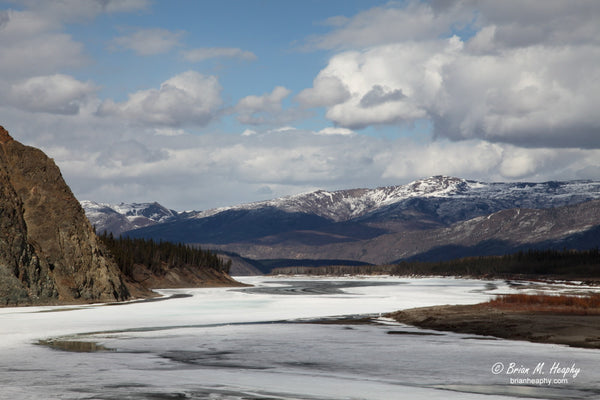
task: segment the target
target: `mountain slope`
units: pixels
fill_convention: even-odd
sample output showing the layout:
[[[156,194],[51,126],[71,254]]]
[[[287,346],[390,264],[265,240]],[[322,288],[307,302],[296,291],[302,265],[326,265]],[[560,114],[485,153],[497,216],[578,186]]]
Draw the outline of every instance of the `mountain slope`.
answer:
[[[572,248],[585,249],[600,246],[600,199],[580,204],[550,209],[511,209],[453,224],[447,227],[435,229],[408,231],[383,235],[364,241],[318,245],[307,245],[294,242],[281,242],[276,245],[266,244],[259,241],[216,246],[214,247],[238,253],[253,259],[344,259],[376,264],[392,263],[404,259],[412,259],[426,261],[437,261],[469,256],[506,254],[523,249],[536,248]]]
[[[0,231],[2,236],[0,242],[0,305],[84,301],[115,301],[129,298],[129,292],[122,280],[118,268],[104,253],[103,247],[99,244],[81,207],[64,181],[58,168],[43,152],[13,140],[5,129],[0,126]]]
[[[306,231],[317,228],[324,236],[348,236],[353,240],[374,237],[386,232],[433,228],[511,208],[527,208],[540,209],[569,205],[600,198],[600,182],[582,181],[531,183],[485,183],[450,177],[436,176],[403,185],[371,189],[357,189],[329,192],[323,190],[271,200],[198,212],[177,213],[154,203],[112,206],[82,201],[87,216],[100,232],[111,227],[110,218],[136,218],[140,215],[150,214],[153,208],[168,211],[154,214],[160,217],[145,218],[147,227],[129,233],[135,236],[169,240],[174,235],[179,235],[177,241],[211,243],[225,243],[251,239],[300,230]],[[124,226],[112,234],[133,230]],[[121,211],[137,206],[136,213]]]
[[[372,263],[384,263],[403,258],[418,257],[435,259],[446,255],[461,256],[483,253],[502,253],[521,246],[534,246],[543,243],[550,247],[557,240],[564,240],[569,233],[581,232],[594,227],[594,210],[566,218],[569,213],[564,207],[591,202],[588,207],[597,207],[593,200],[600,199],[600,182],[584,181],[529,183],[488,183],[441,176],[435,176],[405,185],[371,189],[356,189],[331,192],[319,191],[267,201],[174,216],[161,223],[126,232],[131,236],[200,244],[204,247],[237,253],[244,257],[255,259],[327,259],[350,260]],[[574,247],[584,239],[573,237],[570,242]],[[561,228],[550,229],[550,225]]]
[[[446,176],[434,176],[404,185],[384,187],[373,189],[357,189],[333,191],[333,192],[321,190],[272,200],[210,210],[193,214],[191,218],[207,218],[230,210],[253,210],[270,208],[292,213],[300,213],[313,214],[337,222],[360,219],[365,220],[383,218],[392,210],[399,208],[405,208],[407,204],[420,202],[432,203],[453,200],[457,202],[437,209],[438,217],[456,219],[457,209],[470,209],[476,203],[483,213],[494,210],[518,207],[523,208],[546,208],[578,203],[600,197],[600,182],[586,181],[579,181],[532,183],[523,182],[515,183],[487,183]]]

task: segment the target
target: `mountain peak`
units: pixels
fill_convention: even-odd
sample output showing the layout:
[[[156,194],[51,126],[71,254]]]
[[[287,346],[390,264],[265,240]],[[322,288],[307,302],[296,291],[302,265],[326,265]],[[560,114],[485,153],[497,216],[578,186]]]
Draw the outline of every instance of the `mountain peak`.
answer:
[[[126,203],[122,202],[117,204],[100,203],[88,200],[81,200],[81,205],[84,209],[88,218],[99,233],[106,231],[111,232],[115,235],[119,235],[123,232],[172,220],[178,217],[181,213],[168,209],[157,202],[141,203]]]
[[[431,176],[431,177],[414,181],[406,185],[410,190],[423,194],[442,193],[446,194],[450,193],[463,192],[467,190],[469,186],[467,180],[460,178],[441,175]]]

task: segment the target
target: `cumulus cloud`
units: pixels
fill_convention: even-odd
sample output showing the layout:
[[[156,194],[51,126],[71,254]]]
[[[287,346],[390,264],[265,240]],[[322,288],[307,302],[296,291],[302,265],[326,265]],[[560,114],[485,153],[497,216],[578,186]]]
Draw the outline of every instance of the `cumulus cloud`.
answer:
[[[273,191],[268,197],[281,196],[319,188],[336,189],[400,184],[431,175],[444,174],[488,181],[570,179],[575,176],[582,178],[593,178],[594,168],[600,168],[600,150],[564,149],[529,149],[475,139],[457,142],[440,140],[424,143],[405,139],[387,140],[361,135],[329,134],[288,128],[284,133],[274,130],[244,135],[220,135],[216,134],[167,136],[150,135],[143,141],[129,138],[127,129],[123,140],[123,131],[98,137],[93,146],[83,152],[79,146],[50,154],[54,156],[79,197],[116,202],[131,199],[138,201],[157,201],[176,209],[202,209],[264,199],[261,188],[268,187]],[[125,188],[133,182],[135,190],[127,195]]]
[[[249,61],[253,61],[257,59],[256,55],[252,52],[243,50],[239,48],[210,47],[209,47],[204,48],[199,48],[183,51],[182,52],[182,56],[187,60],[193,62],[199,62],[215,58],[237,58]]]
[[[84,65],[88,60],[84,53],[82,43],[75,42],[71,36],[61,31],[61,25],[31,11],[19,11],[9,10],[2,13],[0,31],[0,73],[1,79],[20,78],[53,73],[63,67],[78,67]]]
[[[457,142],[438,140],[426,143],[420,143],[412,141],[400,140],[386,150],[382,150],[375,156],[378,163],[385,166],[381,175],[388,179],[405,180],[410,177],[415,179],[419,177],[443,174],[489,181],[513,181],[517,180],[542,181],[560,179],[596,179],[594,172],[600,165],[600,158],[594,161],[594,157],[600,157],[600,150],[592,149],[524,148],[508,144],[492,143],[482,140],[475,139]]]
[[[34,77],[11,85],[11,86],[3,101],[15,107],[34,112],[41,112],[63,114],[76,114],[80,111],[80,106],[87,101],[91,96],[95,94],[97,87],[90,82],[82,82],[77,80],[70,76],[61,74],[54,74],[56,75]]]
[[[444,83],[438,97],[445,100],[429,111],[435,122],[435,130],[437,135],[454,139],[462,139],[474,137],[529,146],[545,145],[559,147],[600,147],[600,138],[596,133],[600,128],[600,120],[591,105],[600,102],[600,82],[592,77],[600,77],[600,70],[593,60],[600,58],[600,48],[551,48],[537,46],[521,49],[506,50],[499,56],[479,57],[463,54],[446,67],[444,73]]]
[[[220,94],[221,88],[216,77],[203,75],[195,71],[187,71],[172,78],[162,83],[159,89],[142,90],[131,94],[126,102],[118,103],[111,100],[104,101],[98,109],[98,116],[117,116],[131,122],[144,125],[153,125],[165,127],[175,127],[189,125],[204,126],[216,117],[222,102]]]
[[[189,71],[171,77],[155,88],[135,91],[124,101],[97,99],[97,86],[63,72],[89,63],[82,45],[66,32],[65,21],[83,21],[101,13],[144,9],[146,1],[44,1],[26,1],[24,10],[0,12],[0,77],[2,123],[19,141],[42,148],[57,162],[77,197],[103,201],[157,201],[176,209],[204,209],[319,189],[337,189],[398,184],[432,175],[443,174],[490,181],[518,180],[597,179],[600,169],[599,93],[600,25],[596,22],[600,3],[582,0],[572,4],[553,0],[508,3],[492,1],[392,2],[352,16],[329,18],[330,33],[310,38],[308,46],[332,51],[324,69],[315,72],[312,86],[293,94],[300,107],[287,105],[293,92],[282,84],[263,94],[243,97],[232,108],[223,103],[219,78]],[[360,134],[359,129],[383,125],[393,127],[425,119],[434,129],[423,137],[386,138]],[[179,53],[193,63],[218,56],[252,60],[253,54],[237,48],[198,48]],[[181,36],[168,31],[154,45],[134,47],[133,33],[121,45],[142,54],[156,54],[178,46]],[[249,127],[234,128],[242,134],[215,133],[201,128],[227,113]],[[319,126],[316,119],[297,124],[294,118],[321,106],[330,122]],[[309,126],[315,130],[297,130],[288,125]]]
[[[167,53],[175,47],[179,45],[180,38],[184,32],[174,32],[160,28],[150,28],[148,29],[139,29],[130,34],[114,38],[111,45],[116,48],[122,48],[132,50],[139,55],[147,56]]]
[[[343,101],[341,96],[327,108],[326,116],[337,125],[352,129],[359,129],[370,125],[393,124],[413,121],[427,116],[430,104],[435,103],[443,81],[441,74],[444,66],[462,48],[462,43],[458,38],[454,37],[443,41],[434,41],[418,44],[413,42],[373,47],[362,52],[356,51],[343,52],[332,57],[325,69],[320,72],[319,76],[335,77],[338,82],[337,86],[346,88],[346,95]],[[315,86],[312,90],[319,92],[322,88]]]
[[[312,88],[305,89],[296,96],[296,100],[305,107],[326,107],[335,105],[343,102],[351,97],[348,87],[344,84],[340,78],[334,75],[338,71],[330,71],[324,70],[314,79]]]
[[[600,40],[600,27],[597,23],[597,16],[600,12],[600,3],[593,0],[585,0],[574,2],[564,2],[560,0],[542,0],[522,2],[518,0],[509,0],[501,2],[488,0],[476,4],[478,15],[477,25],[481,27],[493,27],[493,38],[494,44],[498,49],[520,47],[526,47],[535,45],[558,46],[585,44],[598,44]],[[474,8],[472,4],[466,3],[462,7]]]
[[[292,92],[288,89],[281,86],[276,86],[271,93],[267,93],[260,96],[253,95],[242,98],[235,107],[235,110],[238,114],[237,120],[244,124],[257,125],[266,124],[273,121],[282,122],[279,117],[283,110],[282,101]]]
[[[380,85],[374,85],[372,89],[363,96],[360,100],[360,105],[365,108],[369,108],[372,107],[389,102],[399,101],[404,99],[406,97],[401,89],[397,89],[393,90],[385,88]]]
[[[312,131],[293,128],[249,131],[244,135],[227,135],[207,132],[202,135],[191,134],[195,129],[136,125],[123,124],[123,119],[94,116],[86,106],[76,115],[38,114],[32,119],[30,113],[20,110],[5,115],[2,122],[17,140],[41,148],[56,160],[66,180],[78,198],[109,202],[156,201],[175,209],[205,209],[303,192],[320,188],[328,190],[401,184],[427,176],[444,174],[489,181],[521,180],[536,181],[559,179],[595,179],[600,168],[600,149],[528,148],[476,139],[457,141],[441,139],[427,141],[404,138],[394,139],[356,134],[335,127]],[[272,189],[268,195],[260,190],[265,187]]]
[[[504,154],[504,148],[500,145],[479,141],[458,142],[438,141],[422,144],[409,141],[400,141],[390,148],[379,153],[378,159],[385,167],[381,175],[387,178],[405,179],[412,176],[427,176],[438,175],[442,170],[445,175],[465,177],[489,176],[497,173],[498,167],[502,162]],[[401,143],[402,149],[397,148]]]
[[[600,68],[597,61],[600,57],[600,29],[595,18],[600,12],[600,4],[583,0],[573,7],[563,2],[529,2],[523,7],[510,8],[492,1],[476,2],[459,2],[391,4],[369,10],[347,19],[336,19],[333,32],[314,39],[320,47],[331,48],[354,47],[331,56],[328,64],[316,77],[312,88],[305,89],[296,97],[305,107],[326,107],[326,116],[338,126],[357,130],[373,125],[389,125],[409,123],[422,119],[433,121],[435,137],[456,140],[480,139],[531,147],[600,147],[600,117],[592,105],[600,103]],[[409,16],[414,16],[419,25],[412,33],[403,31],[402,21]],[[476,32],[462,38],[449,33],[460,30],[461,25]],[[388,18],[392,18],[396,23],[382,24]]]

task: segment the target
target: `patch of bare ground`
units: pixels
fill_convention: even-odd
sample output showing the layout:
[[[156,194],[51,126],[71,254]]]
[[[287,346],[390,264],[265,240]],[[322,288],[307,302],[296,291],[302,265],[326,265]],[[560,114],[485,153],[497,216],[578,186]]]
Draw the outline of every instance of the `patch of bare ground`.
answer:
[[[514,294],[500,296],[488,302],[472,305],[449,305],[409,309],[392,313],[386,315],[399,322],[427,329],[496,337],[513,340],[522,340],[541,343],[561,344],[576,347],[600,349],[600,295],[576,296],[562,296]]]

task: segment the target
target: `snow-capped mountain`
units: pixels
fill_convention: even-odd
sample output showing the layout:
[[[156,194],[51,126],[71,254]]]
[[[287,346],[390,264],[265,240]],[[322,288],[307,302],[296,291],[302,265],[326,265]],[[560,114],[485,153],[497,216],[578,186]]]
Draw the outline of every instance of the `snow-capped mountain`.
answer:
[[[207,247],[236,252],[248,258],[305,258],[390,261],[384,255],[416,256],[419,251],[432,251],[424,242],[430,242],[442,247],[457,237],[463,237],[460,247],[473,248],[481,241],[498,239],[502,243],[488,248],[498,252],[533,243],[558,243],[571,234],[584,235],[587,243],[600,243],[600,236],[586,233],[600,229],[600,202],[589,202],[600,198],[600,181],[576,181],[533,183],[489,183],[444,176],[435,176],[402,185],[377,188],[330,191],[322,190],[270,200],[198,212],[179,213],[155,203],[109,205],[82,201],[87,216],[99,231],[126,232],[130,236],[200,244]],[[559,230],[547,228],[547,234],[521,229],[529,224],[540,226],[562,226]],[[514,213],[496,213],[511,210],[550,210],[542,213],[522,212],[517,222],[510,219]],[[512,232],[503,232],[504,237],[492,228],[498,224],[514,230],[515,243],[507,244]],[[585,203],[587,212],[580,214],[567,207]],[[552,218],[568,218],[569,224],[558,224]],[[476,219],[496,214],[491,223]]]
[[[415,210],[429,214],[442,222],[452,222],[511,208],[524,208],[539,209],[563,206],[600,198],[600,181],[576,181],[533,183],[520,182],[514,183],[489,183],[444,176],[434,176],[403,185],[366,189],[356,189],[333,191],[320,190],[276,199],[220,208],[199,212],[176,212],[157,203],[122,203],[115,205],[85,200],[81,202],[86,214],[98,232],[111,231],[115,234],[157,224],[190,219],[203,220],[221,215],[244,212],[277,211],[289,214],[307,214],[335,222],[341,222],[359,219],[364,222],[383,221],[387,219],[406,219],[407,213],[414,214]]]
[[[577,181],[533,183],[487,183],[446,176],[434,176],[404,185],[384,187],[373,189],[356,189],[333,191],[322,190],[264,201],[214,209],[194,214],[193,218],[207,218],[226,211],[243,210],[256,210],[264,208],[272,208],[291,213],[309,213],[338,222],[346,221],[373,213],[384,208],[402,203],[412,199],[451,199],[469,203],[487,204],[495,204],[495,211],[506,208],[546,208],[567,205],[600,198],[600,182],[590,181]],[[449,214],[453,210],[443,210]]]
[[[413,182],[407,185],[383,187],[372,189],[356,189],[333,191],[318,190],[311,192],[264,201],[210,210],[196,214],[195,218],[205,218],[225,211],[236,210],[252,210],[269,207],[288,212],[310,213],[339,222],[355,218],[383,207],[416,197],[440,197],[454,195],[482,185],[480,183],[451,177],[437,176]]]
[[[80,202],[88,218],[99,234],[105,231],[118,235],[124,232],[160,223],[166,222],[175,218],[181,214],[176,211],[168,209],[157,203],[122,203],[114,205],[86,200]]]

